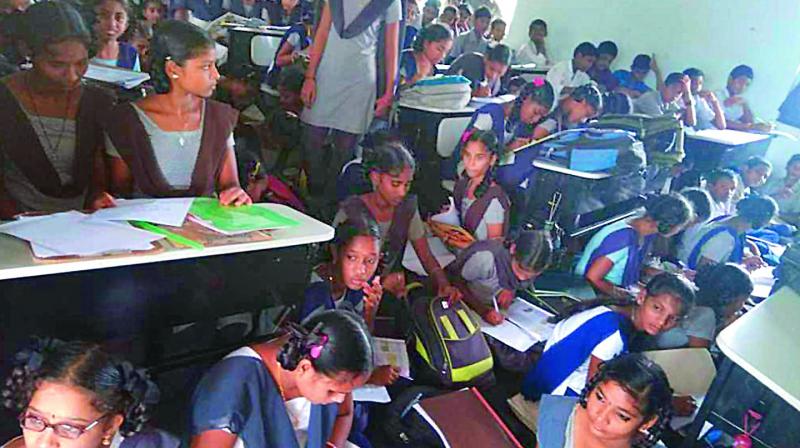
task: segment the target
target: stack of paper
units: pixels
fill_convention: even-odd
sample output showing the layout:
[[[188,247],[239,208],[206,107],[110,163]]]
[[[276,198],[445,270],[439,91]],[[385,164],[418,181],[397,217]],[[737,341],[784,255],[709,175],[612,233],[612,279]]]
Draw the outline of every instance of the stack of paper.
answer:
[[[537,307],[520,298],[516,298],[508,310],[503,312],[505,319],[500,325],[492,325],[482,320],[481,328],[484,333],[517,350],[522,352],[526,351],[536,343],[549,339],[555,325],[547,322],[552,314]]]
[[[195,198],[190,209],[190,218],[202,225],[216,232],[227,235],[233,235],[260,230],[282,229],[297,226],[299,223],[276,212],[263,207],[252,205],[235,207],[221,205],[217,199],[211,198]]]
[[[133,88],[150,79],[150,75],[146,73],[113,67],[92,63],[90,63],[84,77],[88,79],[110,83],[128,89]]]
[[[125,200],[117,199],[115,207],[108,208],[99,210],[90,215],[89,220],[94,222],[101,221],[144,221],[152,223],[178,227],[182,226],[194,199],[195,198],[166,198],[164,199],[143,199]]]
[[[0,225],[0,233],[5,233],[30,242],[34,255],[40,258],[63,256],[91,256],[117,252],[148,250],[153,248],[152,243],[164,237],[135,228],[125,223],[89,220],[87,215],[76,211],[72,211],[45,216],[25,219]]]
[[[373,344],[375,359],[375,366],[391,365],[399,369],[400,376],[406,378],[411,379],[410,372],[410,364],[405,341],[398,339],[374,337]],[[372,385],[366,385],[353,391],[353,399],[356,401],[366,402],[387,403],[391,401],[391,399],[386,388]]]

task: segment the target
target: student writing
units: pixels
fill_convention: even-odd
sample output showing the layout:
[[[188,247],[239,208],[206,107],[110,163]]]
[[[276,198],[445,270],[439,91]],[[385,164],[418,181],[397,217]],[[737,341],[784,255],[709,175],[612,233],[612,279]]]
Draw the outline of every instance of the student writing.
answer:
[[[400,59],[399,84],[401,86],[414,84],[421,79],[431,76],[437,73],[436,65],[443,61],[453,44],[453,38],[451,30],[441,24],[432,24],[422,30],[417,36],[411,49],[404,50],[401,54]]]
[[[447,73],[453,75],[463,75],[471,81],[474,97],[487,97],[496,96],[500,93],[502,86],[502,79],[505,75],[511,62],[511,52],[509,47],[504,44],[499,44],[489,49],[484,54],[476,52],[463,54],[452,63]]]
[[[592,82],[587,72],[591,69],[597,56],[597,49],[591,42],[583,42],[577,46],[574,50],[572,59],[555,64],[547,73],[546,78],[548,82],[552,85],[557,98],[570,94],[575,88]]]

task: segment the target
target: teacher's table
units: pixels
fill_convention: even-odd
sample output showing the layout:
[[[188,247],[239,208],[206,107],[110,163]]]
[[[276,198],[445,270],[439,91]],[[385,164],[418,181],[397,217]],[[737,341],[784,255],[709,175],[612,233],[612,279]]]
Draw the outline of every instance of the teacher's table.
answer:
[[[227,244],[199,249],[179,248],[163,240],[159,242],[161,248],[143,253],[44,261],[34,259],[27,242],[5,235],[0,235],[0,336],[1,364],[31,335],[100,341],[140,338],[148,348],[135,361],[152,366],[164,361],[166,350],[159,339],[161,333],[168,334],[175,326],[200,322],[210,323],[212,330],[203,335],[210,340],[193,342],[214,342],[214,331],[219,317],[245,312],[255,313],[272,306],[294,304],[300,300],[308,279],[315,244],[330,240],[335,232],[331,227],[286,206],[275,204],[261,204],[300,223],[295,227],[271,231],[268,240]]]

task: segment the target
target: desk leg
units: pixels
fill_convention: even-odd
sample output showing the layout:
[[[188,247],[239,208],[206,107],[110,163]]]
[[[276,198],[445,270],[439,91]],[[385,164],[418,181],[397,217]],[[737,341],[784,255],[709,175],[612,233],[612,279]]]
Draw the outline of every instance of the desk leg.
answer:
[[[722,363],[695,419],[691,425],[682,445],[681,448],[691,448],[695,446],[698,436],[702,429],[704,423],[712,412],[714,404],[720,396],[735,364],[726,357],[724,357]]]

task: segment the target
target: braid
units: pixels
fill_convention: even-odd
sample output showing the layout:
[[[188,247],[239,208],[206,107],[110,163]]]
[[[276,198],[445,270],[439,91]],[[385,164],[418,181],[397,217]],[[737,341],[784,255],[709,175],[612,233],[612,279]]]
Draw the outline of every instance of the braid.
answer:
[[[665,406],[660,408],[657,414],[657,420],[655,424],[633,443],[633,448],[649,448],[655,445],[658,441],[663,431],[666,429],[670,422],[673,413],[671,406]]]
[[[471,142],[480,142],[489,154],[496,157],[496,161],[490,167],[484,176],[481,182],[476,188],[474,193],[476,200],[483,196],[493,183],[495,178],[495,169],[503,151],[503,147],[494,131],[490,130],[485,130],[473,129],[466,141],[465,146]]]
[[[562,314],[554,316],[548,319],[549,322],[554,324],[587,310],[601,306],[607,306],[622,307],[635,306],[636,302],[629,298],[618,298],[607,296],[603,296],[595,299],[578,302],[571,306]]]

